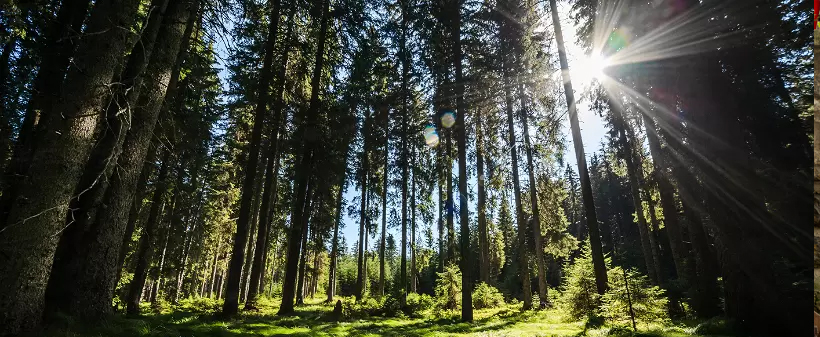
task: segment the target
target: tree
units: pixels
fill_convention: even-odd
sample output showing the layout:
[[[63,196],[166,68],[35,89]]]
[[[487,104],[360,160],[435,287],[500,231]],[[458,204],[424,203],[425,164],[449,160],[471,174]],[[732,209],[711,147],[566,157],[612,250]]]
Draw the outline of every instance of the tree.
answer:
[[[5,334],[15,334],[25,327],[36,326],[40,319],[43,309],[43,298],[58,238],[54,236],[62,227],[62,220],[75,185],[81,177],[83,164],[94,144],[92,136],[97,128],[96,110],[102,106],[106,84],[113,75],[119,56],[123,53],[129,33],[115,27],[130,27],[134,22],[139,1],[130,0],[114,3],[96,3],[90,17],[87,32],[103,32],[89,37],[82,42],[73,61],[79,66],[69,71],[65,82],[73,84],[67,87],[55,107],[58,117],[50,116],[43,121],[45,133],[37,141],[36,150],[33,154],[30,167],[17,195],[12,196],[13,202],[8,215],[2,226],[5,234],[0,242],[0,253],[3,257],[0,280],[9,286],[0,291],[0,310]]]

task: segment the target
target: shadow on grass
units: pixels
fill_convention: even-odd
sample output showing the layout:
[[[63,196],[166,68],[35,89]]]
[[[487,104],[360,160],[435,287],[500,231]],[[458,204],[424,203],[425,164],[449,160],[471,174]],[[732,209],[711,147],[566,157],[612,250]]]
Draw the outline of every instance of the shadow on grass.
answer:
[[[521,312],[510,310],[501,310],[489,316],[479,319],[472,323],[467,323],[451,318],[409,319],[382,317],[369,317],[363,320],[346,319],[332,320],[329,314],[333,306],[322,304],[313,304],[298,307],[293,314],[286,316],[278,316],[274,314],[276,308],[271,306],[258,312],[244,312],[233,319],[225,320],[213,312],[203,312],[180,310],[162,314],[149,314],[134,319],[116,315],[105,320],[91,323],[76,321],[68,317],[49,323],[44,330],[39,331],[32,336],[57,337],[113,336],[132,337],[157,337],[162,336],[203,337],[298,336],[349,336],[368,335],[415,337],[454,333],[484,333],[506,329],[531,317],[535,312]]]

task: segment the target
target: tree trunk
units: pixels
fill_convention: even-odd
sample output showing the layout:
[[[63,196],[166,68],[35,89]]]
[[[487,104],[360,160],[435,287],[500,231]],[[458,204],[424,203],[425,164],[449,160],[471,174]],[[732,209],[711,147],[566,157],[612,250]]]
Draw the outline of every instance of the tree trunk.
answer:
[[[518,168],[518,158],[517,147],[514,128],[513,107],[513,101],[510,87],[512,82],[509,78],[509,68],[510,62],[505,58],[503,73],[506,106],[509,146],[511,157],[512,176],[514,185],[515,212],[516,216],[518,244],[520,249],[518,250],[519,258],[519,272],[522,283],[523,305],[523,310],[528,310],[532,308],[532,292],[530,282],[529,264],[526,247],[526,223],[523,219],[523,212],[521,202],[521,192]]]
[[[71,200],[65,221],[66,228],[60,237],[46,293],[46,306],[49,311],[62,312],[94,318],[99,317],[108,311],[97,303],[89,304],[79,304],[95,296],[84,291],[76,291],[80,286],[73,281],[81,279],[74,274],[84,273],[76,268],[86,263],[83,259],[92,258],[83,254],[87,246],[95,244],[87,240],[97,240],[95,236],[86,236],[86,232],[91,231],[96,212],[102,204],[104,195],[108,185],[110,175],[113,171],[129,124],[126,116],[130,116],[130,107],[134,105],[142,88],[142,74],[146,68],[169,0],[153,0],[152,10],[140,40],[131,51],[126,68],[119,76],[112,81],[119,84],[113,87],[111,93],[113,102],[109,102],[106,111],[106,127],[102,128],[103,134],[94,147],[74,193],[77,197]],[[166,24],[165,28],[172,27]]]
[[[275,124],[274,129],[276,130],[272,136],[272,141],[268,146],[268,161],[266,166],[264,190],[261,202],[260,214],[253,267],[251,271],[250,287],[245,304],[245,310],[256,308],[255,307],[263,265],[263,257],[267,254],[266,240],[271,223],[269,211],[271,196],[276,187],[274,165],[276,161],[278,149],[278,135],[279,123],[281,111],[277,111],[274,118]]]
[[[280,4],[280,0],[273,0],[273,7],[270,13],[270,24],[267,39],[265,45],[265,54],[259,80],[256,106],[248,159],[246,166],[246,174],[243,181],[242,190],[242,196],[237,224],[237,228],[229,270],[227,294],[223,307],[222,314],[226,317],[237,315],[239,302],[240,279],[244,255],[245,246],[248,239],[248,228],[253,196],[252,191],[256,177],[256,169],[259,158],[259,151],[261,139],[269,97],[269,89],[273,74],[271,70],[275,43],[277,35]]]
[[[143,202],[147,191],[147,183],[148,179],[155,167],[156,155],[157,151],[153,143],[148,151],[148,156],[142,169],[136,185],[137,190],[129,212],[129,216],[118,257],[117,262],[116,278],[114,282],[115,291],[121,278],[125,260],[127,253],[131,250],[132,237],[135,230],[139,218],[139,214],[143,208]]]
[[[578,168],[579,178],[581,182],[582,195],[590,241],[597,290],[599,294],[604,294],[608,288],[606,268],[604,261],[598,223],[586,161],[577,113],[577,109],[569,71],[568,64],[561,26],[558,15],[556,0],[550,0],[550,9],[558,47],[562,78],[564,85],[564,91],[568,107],[571,130]]]
[[[537,184],[535,179],[532,150],[532,146],[530,141],[528,120],[526,108],[528,106],[526,96],[523,85],[519,78],[518,85],[521,108],[519,118],[520,116],[524,136],[527,161],[528,176],[530,183],[530,196],[531,208],[533,216],[532,227],[532,233],[534,240],[535,256],[537,269],[538,279],[540,307],[545,307],[549,302],[547,295],[546,266],[546,262],[542,237],[540,219],[540,213],[537,195]]]
[[[255,260],[255,239],[259,239],[259,228],[261,224],[258,221],[258,216],[260,211],[262,194],[262,184],[264,179],[257,179],[254,188],[253,206],[252,207],[250,223],[251,226],[248,237],[247,244],[241,278],[241,283],[240,302],[244,302],[250,287],[251,268]],[[264,172],[266,165],[266,158],[262,158],[258,171],[262,171],[262,178],[264,178]]]
[[[489,244],[486,213],[485,171],[484,166],[484,151],[482,122],[481,109],[476,110],[477,115],[475,120],[476,136],[476,156],[477,178],[477,185],[478,203],[477,207],[478,215],[478,233],[479,255],[479,281],[490,284]]]
[[[137,315],[141,312],[139,307],[141,290],[144,286],[153,251],[153,243],[156,229],[164,197],[168,187],[167,180],[171,157],[170,149],[165,148],[160,169],[158,175],[151,206],[148,217],[146,221],[144,231],[140,238],[138,250],[134,258],[137,262],[133,278],[129,285],[129,289],[126,299],[126,311],[128,315]]]
[[[411,227],[410,250],[411,258],[410,289],[413,293],[417,293],[416,277],[417,277],[416,254],[416,157],[415,146],[413,146],[412,153],[412,162],[411,167],[412,171],[411,194],[411,221],[410,219]]]
[[[466,136],[467,130],[464,116],[467,112],[467,107],[464,101],[464,83],[462,79],[462,70],[461,27],[461,6],[459,0],[453,0],[454,11],[453,28],[455,75],[457,115],[456,127],[459,159],[459,188],[460,212],[461,256],[462,288],[462,321],[473,322],[472,294],[473,288],[473,281],[471,269],[472,261],[470,255],[469,213],[468,204],[466,148]]]
[[[63,219],[76,184],[80,178],[83,166],[94,145],[94,136],[98,128],[97,110],[102,106],[108,84],[125,47],[130,31],[117,27],[132,27],[140,2],[136,0],[124,0],[113,3],[96,3],[89,20],[88,31],[96,33],[85,36],[77,53],[73,59],[76,66],[69,71],[67,78],[68,86],[55,106],[55,114],[43,121],[45,133],[37,139],[36,152],[32,155],[31,165],[21,183],[19,193],[14,195],[7,218],[3,225],[4,234],[0,240],[0,283],[6,285],[0,292],[0,325],[4,334],[15,334],[26,328],[38,326],[43,312],[44,295],[58,240],[57,234],[63,229]],[[110,301],[105,306],[110,309]]]
[[[368,140],[369,123],[366,119],[363,134],[364,142],[362,156],[361,181],[361,190],[360,221],[358,251],[356,289],[355,291],[356,301],[360,301],[364,295],[364,284],[365,280],[364,276],[365,270],[365,254],[366,250],[365,241],[367,221],[367,215],[368,181],[369,163],[367,151],[368,145]]]
[[[387,196],[389,169],[389,135],[386,131],[386,143],[385,141],[384,172],[382,194],[382,218],[381,235],[379,249],[379,287],[378,292],[380,296],[384,296],[385,284],[385,256],[386,234],[386,226]],[[389,125],[389,118],[386,118],[385,129],[387,132]]]
[[[159,264],[153,270],[153,277],[154,283],[151,298],[151,307],[159,307],[158,298],[160,297],[160,293],[164,278],[163,275],[163,270],[165,263],[167,249],[170,238],[174,229],[173,219],[166,231],[166,233],[162,247]],[[173,213],[179,211],[177,210],[179,198],[174,198],[177,199],[172,207],[171,218],[174,217]]]
[[[302,246],[300,255],[299,266],[299,270],[296,294],[296,305],[304,305],[305,286],[304,288],[306,272],[306,262],[308,253],[308,248],[307,244],[309,235],[315,235],[314,230],[311,230],[311,217],[313,213],[312,205],[314,204],[317,197],[315,193],[314,181],[311,185],[311,190],[309,194],[311,197],[305,205],[304,211],[308,216],[305,217],[302,225],[305,234],[302,239],[301,246]]]
[[[342,212],[344,201],[343,194],[345,189],[347,172],[347,162],[348,158],[346,153],[345,158],[345,163],[342,170],[337,193],[337,205],[334,220],[334,228],[330,258],[328,278],[329,282],[327,290],[327,302],[332,304],[336,293],[336,286],[338,255],[338,243],[339,227],[342,220]]]
[[[329,20],[329,0],[318,0],[316,8],[322,8],[318,18],[321,22],[314,66],[311,82],[311,95],[310,106],[304,119],[304,124],[299,126],[295,135],[294,139],[303,139],[304,143],[301,154],[296,157],[300,160],[296,171],[294,204],[292,216],[294,223],[301,223],[305,214],[301,210],[306,201],[308,182],[313,166],[313,148],[316,136],[316,124],[320,110],[319,94],[321,90],[320,83],[324,62],[325,45]],[[294,284],[302,233],[298,226],[292,226],[289,237],[285,281],[283,285],[283,298],[278,314],[283,315],[293,313]]]

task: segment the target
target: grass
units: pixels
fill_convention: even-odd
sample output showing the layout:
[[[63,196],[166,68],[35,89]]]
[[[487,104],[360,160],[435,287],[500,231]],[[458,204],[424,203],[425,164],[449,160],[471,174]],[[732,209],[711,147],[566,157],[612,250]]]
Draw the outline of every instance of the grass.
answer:
[[[218,307],[213,301],[186,301],[175,307],[165,305],[159,310],[136,319],[126,318],[120,315],[92,324],[77,322],[67,317],[51,323],[42,331],[37,332],[35,336],[56,337],[90,337],[94,336],[151,337],[167,336],[182,337],[321,336],[399,336],[403,337],[444,336],[538,336],[546,337],[611,336],[693,337],[694,326],[683,324],[676,326],[639,326],[640,333],[605,326],[595,329],[585,329],[585,322],[566,322],[557,309],[521,312],[520,306],[508,305],[500,308],[475,310],[475,323],[460,322],[457,313],[434,314],[427,311],[423,318],[391,317],[370,316],[365,319],[343,319],[337,322],[329,317],[334,306],[322,303],[320,299],[311,300],[305,305],[297,307],[295,315],[283,317],[275,315],[279,303],[275,300],[261,299],[258,312],[244,312],[237,318],[227,321],[215,319]],[[147,306],[145,312],[152,312]]]

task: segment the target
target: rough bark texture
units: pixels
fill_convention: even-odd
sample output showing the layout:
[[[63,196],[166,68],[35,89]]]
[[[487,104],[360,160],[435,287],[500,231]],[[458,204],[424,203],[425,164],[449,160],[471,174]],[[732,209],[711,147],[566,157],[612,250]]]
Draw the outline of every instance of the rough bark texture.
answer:
[[[582,195],[590,241],[597,290],[599,294],[604,294],[608,288],[606,268],[604,260],[598,223],[583,145],[578,118],[576,105],[570,77],[566,52],[558,14],[556,0],[550,0],[550,8],[559,54],[564,91],[568,107],[571,131],[577,161],[579,177],[581,184]]]
[[[321,8],[318,19],[321,21],[314,66],[311,82],[311,95],[310,106],[304,119],[304,124],[299,126],[294,139],[305,139],[299,159],[295,182],[294,203],[292,215],[293,223],[300,223],[305,215],[301,210],[306,201],[308,183],[312,170],[314,160],[313,155],[313,148],[317,138],[316,123],[319,115],[320,105],[319,98],[321,77],[324,64],[325,42],[330,19],[329,10],[329,0],[318,0],[316,8]],[[292,226],[288,241],[287,262],[282,294],[283,298],[278,314],[283,315],[293,313],[294,284],[302,231],[298,226]]]
[[[113,80],[112,97],[106,108],[106,122],[100,138],[96,143],[74,192],[76,198],[72,199],[65,222],[66,227],[61,236],[56,253],[46,292],[46,306],[49,311],[69,313],[76,316],[95,318],[108,313],[110,305],[104,306],[91,300],[101,296],[104,302],[108,296],[87,291],[75,291],[88,286],[89,279],[77,275],[88,261],[82,261],[89,258],[96,259],[84,253],[89,245],[94,245],[95,235],[87,235],[87,231],[96,231],[92,226],[96,212],[102,204],[105,191],[108,186],[109,178],[115,166],[129,123],[131,107],[135,104],[141,90],[142,74],[146,68],[169,0],[153,0],[150,15],[139,41],[131,51],[125,70]]]
[[[3,334],[14,334],[25,328],[38,325],[43,311],[44,295],[58,240],[57,233],[63,229],[63,219],[76,184],[80,178],[85,161],[92,149],[99,120],[97,116],[104,100],[108,85],[131,32],[117,27],[132,27],[140,1],[125,0],[115,2],[99,1],[92,11],[87,31],[94,34],[86,35],[74,59],[74,66],[68,72],[67,81],[72,86],[67,86],[54,108],[55,113],[44,121],[44,133],[37,140],[30,167],[22,181],[19,193],[14,196],[4,227],[4,234],[0,239],[0,283],[4,285],[0,292],[0,326]]]

